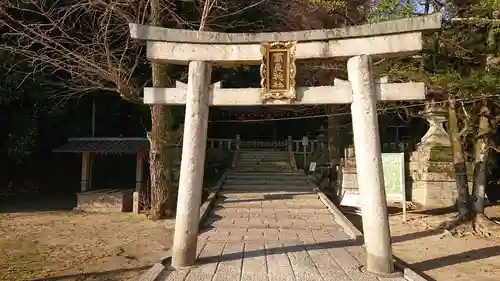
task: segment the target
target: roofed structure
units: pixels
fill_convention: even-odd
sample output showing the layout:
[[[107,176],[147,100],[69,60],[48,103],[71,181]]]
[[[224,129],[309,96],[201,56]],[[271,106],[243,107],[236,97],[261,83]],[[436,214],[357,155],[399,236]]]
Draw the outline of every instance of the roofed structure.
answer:
[[[90,138],[69,138],[67,143],[60,147],[52,151],[55,152],[80,153],[86,152],[97,153],[120,154],[136,154],[142,151],[149,149],[149,141],[145,138],[97,138],[94,137]]]

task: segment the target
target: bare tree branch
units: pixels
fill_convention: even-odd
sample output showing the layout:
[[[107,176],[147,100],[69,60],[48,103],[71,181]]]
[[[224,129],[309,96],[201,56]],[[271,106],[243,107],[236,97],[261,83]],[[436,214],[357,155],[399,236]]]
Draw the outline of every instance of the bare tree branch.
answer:
[[[96,90],[117,92],[124,98],[140,102],[143,81],[134,79],[135,73],[144,61],[143,47],[139,43],[132,40],[129,35],[128,22],[144,22],[147,13],[146,8],[147,0],[95,0],[73,1],[56,0],[48,4],[44,1],[30,0],[21,1],[7,1],[1,4],[0,15],[0,29],[5,30],[3,38],[4,42],[0,48],[12,52],[21,57],[32,66],[34,72],[41,71],[50,71],[61,79],[56,82],[65,90],[57,95],[67,97],[77,96]]]

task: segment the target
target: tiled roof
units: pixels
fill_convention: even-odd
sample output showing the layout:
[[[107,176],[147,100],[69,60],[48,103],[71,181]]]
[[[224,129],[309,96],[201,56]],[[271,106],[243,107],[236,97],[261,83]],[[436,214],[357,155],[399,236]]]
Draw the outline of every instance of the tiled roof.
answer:
[[[118,154],[135,154],[145,149],[149,149],[149,141],[145,138],[70,138],[66,144],[52,151],[57,152],[72,152],[76,153],[87,152],[103,153]]]

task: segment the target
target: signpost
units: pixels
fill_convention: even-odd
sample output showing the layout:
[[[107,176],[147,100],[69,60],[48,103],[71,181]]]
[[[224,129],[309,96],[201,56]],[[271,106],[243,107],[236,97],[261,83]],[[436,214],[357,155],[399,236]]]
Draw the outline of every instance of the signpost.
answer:
[[[406,202],[405,175],[404,166],[405,164],[404,153],[382,153],[382,160],[384,176],[384,180],[387,200],[400,201],[402,205],[403,211],[403,220],[406,221]]]
[[[405,164],[404,153],[382,153],[382,159],[386,197],[388,201],[400,201],[403,209],[403,220],[406,221],[406,216],[407,208],[406,204],[405,173],[404,166]],[[340,205],[352,207],[360,208],[360,204],[359,191],[349,191],[343,192]]]
[[[311,172],[315,172],[316,168],[316,162],[311,162],[309,166],[309,171]]]

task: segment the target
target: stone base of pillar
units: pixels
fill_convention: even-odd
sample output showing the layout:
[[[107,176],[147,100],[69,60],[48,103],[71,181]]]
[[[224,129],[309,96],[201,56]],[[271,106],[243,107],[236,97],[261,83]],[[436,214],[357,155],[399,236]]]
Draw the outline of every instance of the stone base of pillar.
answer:
[[[432,208],[437,208],[450,207],[455,205],[457,197],[457,191],[451,147],[447,146],[420,145],[414,153],[412,153],[410,161],[410,175],[412,179],[411,192],[411,201],[422,207],[427,209]],[[469,189],[472,190],[472,182],[469,182]],[[472,172],[471,166],[468,170],[469,174]],[[472,175],[468,175],[468,179],[472,180]]]

